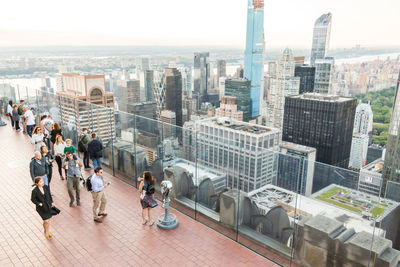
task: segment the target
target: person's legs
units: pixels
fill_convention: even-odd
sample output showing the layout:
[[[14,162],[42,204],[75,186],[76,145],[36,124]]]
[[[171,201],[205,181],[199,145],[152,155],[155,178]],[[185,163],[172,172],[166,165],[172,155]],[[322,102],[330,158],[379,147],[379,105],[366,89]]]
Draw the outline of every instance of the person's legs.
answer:
[[[32,134],[34,125],[27,125],[27,133],[31,138],[32,136]]]
[[[47,237],[49,233],[49,218],[48,220],[44,220],[43,223],[44,231],[44,235]]]
[[[146,219],[146,214],[145,216],[146,212],[146,208],[143,208],[142,211],[142,223],[145,224],[146,224],[147,220]]]
[[[151,207],[147,208],[148,218],[149,224],[151,227],[154,223],[154,221],[152,221],[151,216]]]
[[[58,171],[61,179],[63,177],[62,174],[62,163],[61,158],[60,156],[56,156],[55,159],[58,167]]]
[[[49,166],[48,182],[49,186],[52,178],[52,166]]]
[[[14,127],[15,123],[12,116],[10,116],[11,124],[14,129]]]
[[[19,125],[19,121],[17,119],[15,122],[15,130],[19,131],[18,130],[20,129]]]
[[[48,177],[49,176],[45,175],[43,176],[42,176],[44,184],[45,185],[47,185],[48,187],[49,183]]]
[[[92,208],[93,213],[93,217],[94,219],[98,219],[99,217],[97,211],[99,207],[100,203],[99,193],[97,192],[92,192],[93,204],[93,210]]]
[[[73,179],[75,178],[69,177],[67,179],[67,184],[68,192],[70,199],[70,205],[71,207],[74,201],[73,188]]]
[[[98,167],[97,160],[98,159],[94,158],[92,159],[93,167],[94,169]]]
[[[73,187],[74,187],[76,191],[76,195],[77,205],[80,206],[80,187],[79,182],[80,178],[78,177],[74,177],[73,180]]]
[[[89,154],[86,150],[84,153],[83,161],[85,168],[89,168],[90,167],[89,160]]]
[[[100,196],[101,194],[100,199],[100,204],[101,202],[100,207],[99,214],[105,214],[105,209],[107,201],[106,198],[104,191],[99,192],[101,193]]]

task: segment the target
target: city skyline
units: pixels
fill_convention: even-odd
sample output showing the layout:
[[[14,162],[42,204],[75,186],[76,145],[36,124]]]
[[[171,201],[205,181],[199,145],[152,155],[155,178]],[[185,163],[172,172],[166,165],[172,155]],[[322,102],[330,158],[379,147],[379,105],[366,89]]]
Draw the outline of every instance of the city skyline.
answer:
[[[209,0],[194,2],[189,6],[181,0],[141,2],[125,3],[119,0],[113,2],[113,6],[97,4],[94,11],[92,1],[84,2],[72,1],[60,12],[53,2],[46,0],[39,6],[34,2],[25,1],[14,3],[7,3],[4,14],[0,20],[0,32],[3,36],[0,46],[53,45],[161,45],[212,45],[217,46],[244,47],[246,31],[246,1],[231,1],[223,0],[216,2]],[[324,13],[331,12],[333,16],[331,40],[331,48],[351,47],[357,44],[370,47],[383,46],[400,46],[400,36],[395,34],[396,12],[400,7],[400,2],[393,0],[385,1],[385,5],[381,10],[377,9],[375,1],[365,1],[357,0],[349,2],[342,0],[331,2],[327,0],[300,2],[286,0],[284,1],[265,1],[265,33],[266,47],[288,46],[292,48],[303,48],[310,47],[312,36],[312,28],[316,18]],[[179,25],[175,31],[164,31],[165,27],[174,25]],[[230,10],[224,13],[224,20],[219,19],[223,10]],[[139,11],[151,9],[151,13]],[[207,13],[207,20],[201,19]],[[355,12],[361,8],[363,12]]]

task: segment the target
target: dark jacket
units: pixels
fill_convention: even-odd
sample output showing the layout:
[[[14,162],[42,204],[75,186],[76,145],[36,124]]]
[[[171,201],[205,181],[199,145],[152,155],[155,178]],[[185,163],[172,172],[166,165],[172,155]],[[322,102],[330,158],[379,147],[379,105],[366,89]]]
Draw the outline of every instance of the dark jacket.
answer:
[[[49,151],[46,156],[43,156],[42,154],[42,158],[45,158],[45,161],[47,165],[47,169],[48,173],[46,174],[50,174],[50,167],[51,169],[53,165],[51,165],[53,164],[49,161],[52,160],[54,161],[54,157],[53,156]]]
[[[55,143],[57,135],[61,135],[62,137],[62,132],[61,128],[60,130],[55,130],[53,129],[50,133],[51,137],[50,139],[52,143]]]
[[[43,176],[48,174],[48,168],[46,163],[46,159],[42,157],[40,163],[34,158],[32,158],[30,165],[30,170],[31,178],[33,181],[35,177],[39,176]]]
[[[49,189],[47,185],[43,187],[44,193],[44,195],[37,186],[35,186],[31,194],[31,200],[36,206],[36,210],[39,214],[44,220],[51,218],[51,207],[53,202],[51,194]],[[38,205],[42,202],[42,206]]]
[[[97,155],[99,155],[99,151],[100,152],[103,150],[103,146],[101,142],[98,140],[93,140],[88,143],[88,151],[91,159],[96,158],[101,158]]]
[[[14,121],[19,121],[20,119],[20,117],[18,113],[17,109],[13,109],[12,112],[12,117]]]

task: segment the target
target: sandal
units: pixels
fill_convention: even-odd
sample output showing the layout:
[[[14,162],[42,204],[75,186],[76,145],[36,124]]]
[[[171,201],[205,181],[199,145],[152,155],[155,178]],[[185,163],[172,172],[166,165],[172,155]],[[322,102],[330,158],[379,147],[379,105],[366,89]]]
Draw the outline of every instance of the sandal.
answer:
[[[151,221],[149,225],[149,226],[153,226],[154,225],[154,221]]]
[[[48,240],[52,239],[52,235],[50,234],[46,236],[47,241]]]
[[[142,221],[142,225],[144,225],[148,222],[147,221],[146,219],[143,223]]]

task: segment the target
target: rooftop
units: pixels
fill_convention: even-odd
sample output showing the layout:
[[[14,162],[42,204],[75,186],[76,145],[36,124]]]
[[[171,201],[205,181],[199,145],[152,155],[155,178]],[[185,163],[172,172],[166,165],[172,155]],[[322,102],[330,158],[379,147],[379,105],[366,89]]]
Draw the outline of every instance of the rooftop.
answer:
[[[264,134],[270,132],[272,133],[279,132],[279,130],[274,128],[271,128],[255,124],[239,121],[234,120],[227,117],[220,118],[214,117],[210,118],[204,119],[198,122],[202,124],[207,123],[217,125],[223,127],[224,127],[237,131],[242,131],[247,132],[253,134]]]
[[[51,220],[51,228],[54,238],[49,241],[43,237],[42,221],[30,200],[32,187],[29,172],[29,164],[33,149],[28,136],[13,131],[9,124],[0,128],[0,157],[7,160],[0,161],[1,177],[13,177],[13,179],[4,179],[0,191],[3,203],[0,207],[0,266],[80,266],[84,263],[88,266],[221,266],[276,266],[275,264],[206,226],[175,210],[171,210],[178,217],[179,225],[175,230],[161,230],[156,226],[150,227],[141,225],[141,208],[137,189],[112,176],[108,170],[104,176],[106,180],[112,180],[112,185],[106,189],[108,215],[102,224],[94,224],[92,216],[92,197],[85,189],[81,190],[82,206],[70,208],[68,194],[66,188],[66,181],[60,180],[55,165],[51,185],[55,204],[62,212]],[[163,212],[160,204],[153,212],[155,218]],[[85,172],[84,177],[89,175]]]
[[[324,102],[339,102],[354,101],[354,99],[353,98],[341,97],[337,95],[329,95],[314,93],[307,93],[303,94],[294,96],[290,96],[290,98],[295,98],[299,99],[312,100]]]

